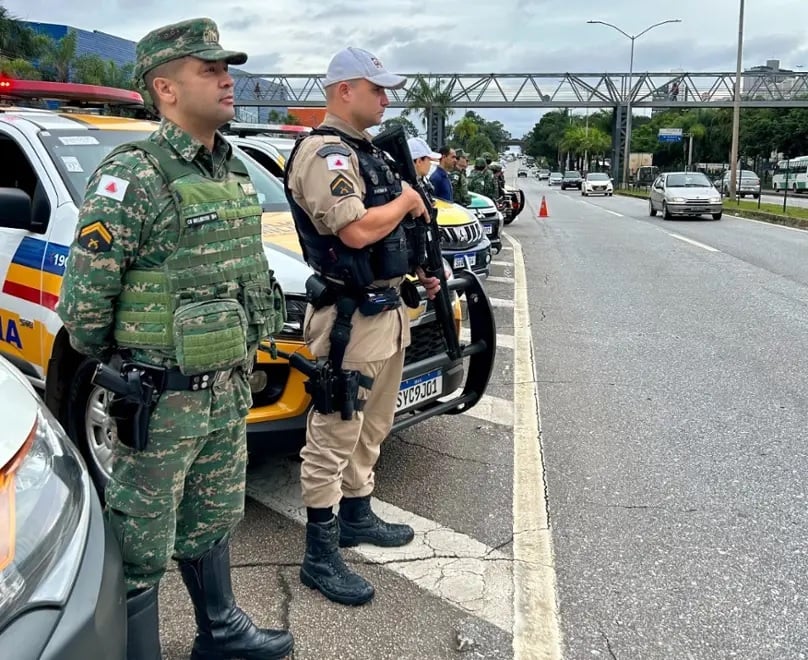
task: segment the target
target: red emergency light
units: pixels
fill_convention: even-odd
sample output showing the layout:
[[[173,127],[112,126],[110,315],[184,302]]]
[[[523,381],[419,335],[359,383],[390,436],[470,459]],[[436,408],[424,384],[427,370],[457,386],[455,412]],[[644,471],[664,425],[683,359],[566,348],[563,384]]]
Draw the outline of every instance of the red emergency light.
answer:
[[[91,104],[105,104],[143,106],[143,100],[140,94],[135,91],[103,86],[78,83],[68,83],[0,78],[0,98],[68,101]]]

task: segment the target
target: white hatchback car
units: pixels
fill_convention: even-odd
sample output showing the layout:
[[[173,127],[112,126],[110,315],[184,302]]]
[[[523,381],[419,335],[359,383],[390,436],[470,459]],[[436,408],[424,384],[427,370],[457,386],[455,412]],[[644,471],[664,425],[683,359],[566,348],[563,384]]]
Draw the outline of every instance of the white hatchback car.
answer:
[[[611,177],[605,173],[588,173],[585,177],[581,191],[582,196],[600,195],[613,196],[613,185]]]
[[[709,214],[715,220],[722,219],[723,205],[721,195],[702,172],[672,172],[662,174],[656,179],[649,193],[649,216],[656,216],[659,211],[665,220],[669,220],[676,216],[699,216]]]

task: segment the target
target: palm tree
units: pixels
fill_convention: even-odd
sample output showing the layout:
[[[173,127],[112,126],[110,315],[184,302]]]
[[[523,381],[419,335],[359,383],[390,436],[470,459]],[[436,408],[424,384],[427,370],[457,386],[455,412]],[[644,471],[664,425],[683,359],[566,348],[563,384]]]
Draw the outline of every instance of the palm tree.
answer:
[[[400,114],[406,118],[413,113],[419,113],[423,123],[427,129],[427,135],[434,141],[444,142],[445,138],[445,122],[453,112],[450,106],[452,99],[452,92],[438,79],[431,86],[425,77],[418,75],[409,89],[404,99],[408,106]],[[437,125],[433,124],[437,121]]]
[[[41,60],[41,64],[50,70],[51,75],[54,80],[58,82],[69,82],[71,69],[76,60],[77,44],[77,33],[73,30],[71,30],[57,42],[50,41],[50,46],[43,54]]]
[[[15,17],[9,13],[5,7],[0,6],[0,57],[7,60],[35,58],[39,53],[36,33]]]

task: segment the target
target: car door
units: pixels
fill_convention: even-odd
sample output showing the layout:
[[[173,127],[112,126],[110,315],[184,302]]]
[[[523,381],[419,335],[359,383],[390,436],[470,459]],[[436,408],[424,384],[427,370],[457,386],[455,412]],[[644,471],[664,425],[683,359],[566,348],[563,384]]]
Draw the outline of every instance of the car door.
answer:
[[[664,178],[663,176],[659,176],[653,183],[650,193],[650,198],[652,206],[655,210],[661,208],[661,205],[664,188],[663,184]]]

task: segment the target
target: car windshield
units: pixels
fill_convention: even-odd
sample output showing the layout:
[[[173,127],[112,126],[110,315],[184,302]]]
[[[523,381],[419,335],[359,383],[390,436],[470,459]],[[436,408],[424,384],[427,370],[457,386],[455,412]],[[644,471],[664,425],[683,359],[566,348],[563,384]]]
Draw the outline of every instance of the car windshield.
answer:
[[[575,171],[569,171],[564,174],[565,179],[566,178],[580,178],[581,176],[579,172]]]
[[[672,174],[668,175],[666,182],[667,187],[671,188],[694,187],[711,187],[712,185],[705,175],[701,173],[681,173],[679,174]]]
[[[121,130],[85,131],[52,130],[40,133],[40,137],[63,179],[76,205],[81,206],[89,178],[98,165],[114,148],[124,143],[148,138],[150,132]],[[288,210],[288,203],[281,183],[242,151],[234,146],[234,152],[244,163],[251,178],[260,202],[264,211]]]
[[[550,177],[557,178],[562,178],[563,175],[559,172],[554,172],[550,174]]]
[[[611,179],[607,174],[601,173],[591,173],[587,175],[587,181],[607,181]]]

